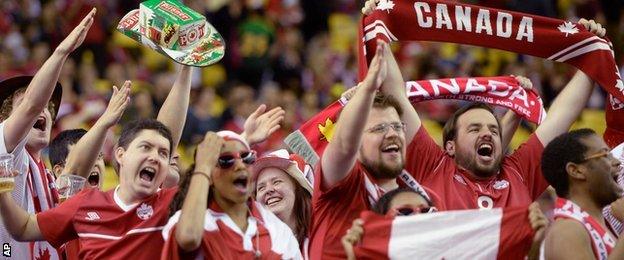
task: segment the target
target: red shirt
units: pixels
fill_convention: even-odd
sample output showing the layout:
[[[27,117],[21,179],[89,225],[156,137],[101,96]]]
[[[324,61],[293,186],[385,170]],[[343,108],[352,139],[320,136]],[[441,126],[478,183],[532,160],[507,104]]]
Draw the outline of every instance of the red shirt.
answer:
[[[371,209],[369,198],[369,194],[366,188],[365,180],[367,172],[358,160],[355,165],[346,178],[328,189],[322,189],[323,176],[321,164],[319,163],[315,170],[314,192],[312,198],[312,224],[310,230],[310,246],[309,255],[311,260],[322,259],[346,259],[343,247],[341,243],[341,239],[352,225],[353,220],[359,217],[360,212]]]
[[[421,127],[412,141],[419,144],[408,147],[407,154],[427,156],[410,156],[406,161],[406,167],[420,184],[434,190],[441,198],[444,203],[444,208],[448,210],[455,210],[500,207],[527,206],[544,192],[548,185],[541,172],[540,164],[543,146],[535,134],[531,135],[528,141],[522,145],[512,154],[503,158],[501,168],[497,175],[488,180],[475,180],[465,171],[458,168],[453,158],[448,155],[434,142],[425,129]]]
[[[160,259],[222,259],[226,260],[235,259],[253,259],[257,256],[262,259],[302,259],[297,241],[290,228],[267,209],[255,201],[249,203],[251,213],[247,220],[248,225],[246,230],[242,231],[227,214],[222,211],[213,200],[206,211],[204,221],[204,231],[200,248],[194,252],[187,253],[180,250],[175,237],[175,229],[180,217],[181,211],[176,212],[169,220],[162,233],[166,243]]]
[[[85,190],[61,204],[57,207],[38,214],[37,219],[41,233],[49,243],[58,248],[63,244],[73,239],[80,239],[80,259],[126,259],[131,257],[135,259],[154,259],[159,258],[164,242],[160,233],[167,221],[169,213],[169,205],[178,188],[163,189],[139,203],[132,205],[125,205],[115,194],[116,189],[104,193],[95,188]]]

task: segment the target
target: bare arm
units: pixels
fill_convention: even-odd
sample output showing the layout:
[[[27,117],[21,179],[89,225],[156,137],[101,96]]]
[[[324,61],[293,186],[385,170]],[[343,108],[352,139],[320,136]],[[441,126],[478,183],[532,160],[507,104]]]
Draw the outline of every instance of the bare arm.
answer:
[[[212,132],[208,132],[203,141],[197,146],[196,164],[188,190],[182,206],[180,218],[177,224],[175,236],[179,247],[186,252],[195,251],[200,245],[204,230],[203,228],[207,202],[211,180],[212,171],[216,166],[217,159],[222,146],[223,146],[224,140]]]
[[[545,146],[555,137],[568,131],[570,127],[580,114],[588,100],[593,88],[593,84],[590,78],[585,74],[579,70],[576,73],[572,79],[554,100],[548,112],[546,119],[538,127],[535,132],[541,143]]]
[[[96,11],[95,7],[70,34],[66,37],[42,66],[36,74],[28,86],[24,95],[23,101],[18,105],[7,119],[5,124],[4,133],[4,139],[7,151],[13,151],[19,142],[26,137],[37,118],[47,105],[51,97],[60,74],[63,65],[70,53],[76,49],[83,41],[92,23]]]
[[[31,215],[16,204],[12,198],[10,192],[3,193],[0,193],[0,215],[7,230],[14,239],[18,241],[30,241],[45,240],[40,230],[37,222],[36,215]]]
[[[354,166],[358,151],[360,147],[364,128],[374,100],[376,90],[380,87],[386,75],[386,61],[384,48],[388,48],[387,44],[378,42],[376,54],[366,77],[354,95],[344,108],[337,123],[332,141],[328,145],[322,157],[323,187],[327,188],[332,186],[339,182],[347,176],[351,168]]]
[[[508,110],[505,114],[500,120],[502,136],[502,144],[504,148],[508,147],[508,146],[512,139],[514,134],[516,131],[520,123],[522,118],[517,115],[514,111]],[[532,89],[532,82],[528,78],[521,76],[514,76],[522,88],[526,90]]]
[[[406,144],[410,143],[422,124],[418,114],[410,101],[409,101],[405,87],[405,83],[398,64],[390,48],[385,48],[385,57],[387,57],[388,67],[388,74],[381,88],[382,92],[391,95],[397,99],[403,112],[401,119],[406,125],[406,130],[405,134],[406,140]]]
[[[189,105],[191,82],[191,77],[192,67],[188,66],[182,66],[180,71],[170,92],[158,113],[157,120],[167,126],[171,131],[173,139],[173,143],[172,147],[176,148],[180,140],[186,119],[187,112]]]
[[[500,120],[502,136],[502,147],[507,148],[513,137],[513,136],[517,129],[522,119],[512,110],[508,110]]]
[[[555,99],[552,104],[545,120],[536,130],[536,135],[545,147],[555,137],[568,131],[570,127],[580,114],[588,100],[593,89],[593,81],[585,74],[579,70]],[[583,25],[590,31],[603,38],[606,32],[601,25],[594,22],[582,19],[578,22]]]
[[[113,86],[113,93],[111,99],[105,112],[97,121],[94,125],[76,144],[67,156],[67,163],[61,174],[75,174],[87,178],[97,159],[106,138],[106,133],[110,127],[114,126],[118,122],[130,101],[130,81],[126,81],[119,91],[116,86]]]
[[[592,250],[590,237],[584,227],[578,222],[574,220],[565,219],[555,221],[548,232],[545,239],[545,250],[544,254],[546,259],[550,259],[554,260],[561,259],[595,259]]]

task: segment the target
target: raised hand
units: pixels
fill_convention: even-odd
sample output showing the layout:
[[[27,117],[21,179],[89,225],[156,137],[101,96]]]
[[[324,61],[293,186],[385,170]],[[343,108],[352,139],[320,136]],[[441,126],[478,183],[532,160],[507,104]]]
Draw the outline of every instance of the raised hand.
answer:
[[[62,54],[67,55],[75,50],[75,49],[82,44],[90,28],[94,21],[94,17],[96,12],[96,8],[93,8],[83,19],[78,26],[75,27],[72,31],[59,45],[56,50]]]
[[[545,236],[545,232],[549,222],[545,215],[542,212],[537,202],[533,202],[529,207],[529,215],[528,215],[531,226],[535,233],[533,240],[534,242],[538,242],[543,240]]]
[[[249,143],[251,145],[259,143],[265,141],[267,138],[281,127],[280,124],[284,118],[285,112],[281,107],[274,108],[267,112],[265,112],[267,107],[266,105],[262,104],[248,117],[244,124],[244,131],[242,135]]]
[[[522,76],[520,76],[510,75],[515,78],[523,89],[528,90],[532,89],[533,87],[533,85],[529,78]]]
[[[376,7],[376,4],[380,1],[378,0],[367,0],[365,3],[364,7],[361,10],[362,14],[367,15],[368,15],[374,11]]]
[[[197,148],[195,161],[196,163],[194,171],[198,173],[203,174],[211,181],[212,169],[216,166],[219,155],[222,148],[224,144],[224,139],[213,132],[207,132],[203,140],[198,144]]]
[[[606,34],[606,28],[604,28],[601,24],[596,22],[593,20],[587,20],[583,18],[582,18],[577,22],[582,25],[589,31],[595,34],[600,37],[604,37]]]
[[[130,102],[130,93],[131,81],[126,80],[120,89],[113,85],[113,93],[107,108],[98,121],[98,122],[102,122],[105,126],[110,127],[114,125],[119,121],[125,110]]]
[[[354,219],[352,226],[342,238],[341,241],[346,254],[348,260],[352,260],[356,259],[355,254],[353,247],[355,243],[359,242],[364,232],[362,225],[363,225],[363,221],[360,219]]]
[[[362,84],[362,88],[369,91],[374,91],[378,90],[381,86],[386,77],[387,73],[387,65],[385,48],[388,48],[387,43],[381,40],[378,40],[377,43],[376,53],[374,57],[371,62],[368,72]]]

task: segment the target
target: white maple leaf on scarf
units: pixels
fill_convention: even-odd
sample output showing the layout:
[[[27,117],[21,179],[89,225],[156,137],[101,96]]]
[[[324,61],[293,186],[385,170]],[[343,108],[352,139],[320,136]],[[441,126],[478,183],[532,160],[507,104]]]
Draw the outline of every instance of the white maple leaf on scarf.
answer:
[[[389,14],[390,10],[392,10],[395,5],[392,0],[381,0],[378,4],[376,9],[378,10],[387,11]]]
[[[564,22],[564,24],[559,25],[557,28],[559,31],[566,34],[566,38],[569,34],[575,34],[579,32],[578,28],[576,28],[576,25],[570,22]]]

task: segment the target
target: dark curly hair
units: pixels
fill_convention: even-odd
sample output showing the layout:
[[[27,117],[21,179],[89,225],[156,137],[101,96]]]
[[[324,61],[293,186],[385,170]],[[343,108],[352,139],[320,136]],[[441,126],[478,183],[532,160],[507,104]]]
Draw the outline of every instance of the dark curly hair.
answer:
[[[569,181],[566,166],[569,162],[578,163],[582,162],[587,151],[588,147],[581,142],[581,139],[597,134],[593,130],[585,128],[568,132],[558,136],[554,139],[545,147],[542,155],[541,164],[542,173],[544,177],[552,187],[556,190],[557,196],[565,198],[567,197],[569,190]]]

